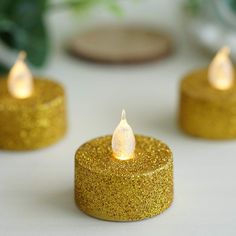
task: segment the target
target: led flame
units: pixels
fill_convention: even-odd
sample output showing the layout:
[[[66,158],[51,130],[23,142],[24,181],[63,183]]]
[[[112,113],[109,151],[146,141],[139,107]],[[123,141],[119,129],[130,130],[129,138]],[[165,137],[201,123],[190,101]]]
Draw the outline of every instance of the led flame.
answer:
[[[208,79],[210,84],[215,88],[221,90],[226,90],[233,86],[234,78],[234,71],[232,63],[229,58],[230,50],[228,47],[223,47],[216,55],[211,63],[209,67],[208,74]]]
[[[134,154],[135,144],[135,137],[133,133],[132,129],[127,122],[126,118],[126,114],[124,110],[122,112],[121,119],[120,123],[119,123],[114,132],[112,138],[112,147],[113,153],[115,157],[116,158],[120,160],[127,160],[133,158]]]
[[[26,56],[26,52],[20,52],[18,58],[15,63],[11,69],[9,73],[8,80],[8,89],[10,94],[14,97],[22,99],[29,97],[32,94],[33,90],[33,77],[30,71],[26,65],[24,61]]]

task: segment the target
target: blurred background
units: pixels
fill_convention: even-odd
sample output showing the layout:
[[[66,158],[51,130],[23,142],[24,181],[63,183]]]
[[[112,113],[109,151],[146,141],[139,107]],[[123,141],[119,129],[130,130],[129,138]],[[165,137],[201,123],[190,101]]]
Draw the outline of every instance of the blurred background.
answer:
[[[189,37],[194,43],[207,51],[212,53],[216,51],[223,45],[227,45],[231,47],[233,57],[235,57],[236,51],[235,41],[236,13],[236,4],[234,0],[178,0],[172,5],[165,1],[120,0],[122,1],[112,0],[37,0],[33,1],[25,0],[2,0],[0,4],[0,33],[1,51],[14,51],[24,50],[27,52],[29,61],[33,66],[40,67],[47,63],[52,53],[59,49],[63,50],[66,42],[74,35],[95,26],[112,25],[116,24],[120,25],[125,24],[153,26],[157,27],[172,34],[173,40],[173,44],[178,46],[178,38],[175,38],[176,34],[182,34],[182,39]],[[7,58],[2,52],[0,60],[0,72],[5,73],[10,65],[12,59]],[[176,22],[181,22],[181,27],[176,27]],[[136,41],[134,36],[132,41]]]
[[[33,74],[51,78],[61,82],[66,89],[67,97],[69,130],[67,136],[59,143],[51,147],[33,152],[20,153],[0,152],[0,235],[47,235],[128,235],[203,235],[211,236],[235,235],[235,212],[236,208],[235,161],[236,146],[234,141],[224,142],[216,142],[196,139],[183,135],[177,127],[176,116],[178,110],[179,82],[185,74],[195,69],[208,66],[215,52],[224,45],[231,46],[231,58],[236,60],[236,0],[70,0],[0,0],[0,71],[3,76],[13,64],[20,50],[26,50],[28,57],[27,62]],[[87,140],[106,134],[111,134],[118,123],[122,108],[126,109],[127,118],[135,133],[156,137],[166,142],[173,151],[175,164],[175,200],[173,205],[165,214],[146,221],[125,224],[100,221],[86,216],[75,207],[73,197],[74,154],[76,149]]]

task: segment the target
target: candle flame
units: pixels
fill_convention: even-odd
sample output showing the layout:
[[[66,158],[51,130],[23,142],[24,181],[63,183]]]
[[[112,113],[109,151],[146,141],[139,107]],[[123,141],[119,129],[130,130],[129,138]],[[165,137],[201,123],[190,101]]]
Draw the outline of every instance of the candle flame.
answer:
[[[234,71],[232,63],[229,58],[230,50],[228,47],[223,47],[223,48],[219,50],[219,51],[214,58],[209,67],[208,74],[209,83],[215,88],[221,90],[226,90],[233,86],[234,78]]]
[[[33,77],[30,71],[24,61],[26,56],[26,53],[22,51],[23,52],[20,52],[18,57],[15,63],[11,69],[9,73],[8,80],[8,88],[9,92],[13,97],[23,99],[28,97],[32,94],[33,90]]]
[[[134,154],[135,144],[135,137],[132,129],[127,122],[126,118],[126,114],[124,110],[122,112],[121,119],[120,123],[119,123],[114,132],[112,138],[112,147],[113,153],[115,157],[116,158],[120,160],[127,160],[133,158]]]

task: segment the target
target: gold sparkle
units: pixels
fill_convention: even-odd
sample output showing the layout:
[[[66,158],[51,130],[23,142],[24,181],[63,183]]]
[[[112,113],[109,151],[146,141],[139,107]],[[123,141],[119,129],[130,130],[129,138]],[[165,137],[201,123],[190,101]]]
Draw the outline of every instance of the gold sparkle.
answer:
[[[48,146],[63,137],[66,131],[66,121],[65,98],[64,90],[60,84],[49,80],[37,78],[34,81],[34,90],[33,95],[25,99],[18,99],[11,96],[8,91],[6,79],[0,79],[0,149],[15,150],[30,150]]]
[[[214,88],[209,84],[207,76],[207,69],[201,69],[192,73],[188,75],[182,80],[180,90],[180,97],[179,120],[180,126],[184,132],[194,136],[211,139],[229,139],[236,138],[236,86],[235,82],[231,89],[220,91]]]
[[[77,151],[75,157],[75,200],[80,209],[90,215],[102,219],[114,221],[132,221],[144,219],[159,214],[169,207],[173,199],[173,165],[172,154],[167,145],[153,138],[136,135],[136,142],[135,155],[133,159],[125,160],[118,160],[113,157],[111,145],[112,136],[106,136],[94,139],[81,146]]]

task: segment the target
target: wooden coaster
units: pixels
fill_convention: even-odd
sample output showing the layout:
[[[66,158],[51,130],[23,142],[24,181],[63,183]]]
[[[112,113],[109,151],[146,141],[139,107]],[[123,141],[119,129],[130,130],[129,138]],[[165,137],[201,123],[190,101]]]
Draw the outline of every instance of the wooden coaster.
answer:
[[[94,29],[80,34],[72,40],[69,50],[72,54],[81,58],[86,59],[97,62],[108,63],[126,64],[131,63],[139,63],[146,62],[159,59],[166,56],[170,53],[171,49],[171,43],[170,38],[166,35],[155,30],[148,28],[141,28],[129,26],[107,26]]]

